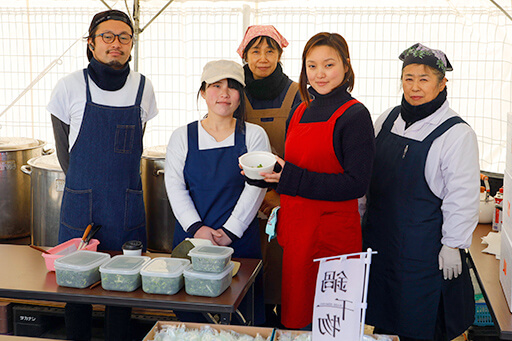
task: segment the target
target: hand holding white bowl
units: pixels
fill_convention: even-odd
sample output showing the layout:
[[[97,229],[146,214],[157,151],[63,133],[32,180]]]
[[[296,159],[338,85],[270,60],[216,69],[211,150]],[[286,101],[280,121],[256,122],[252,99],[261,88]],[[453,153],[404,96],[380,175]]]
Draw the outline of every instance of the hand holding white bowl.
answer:
[[[286,162],[282,159],[280,157],[276,156],[276,159],[279,164],[280,164],[281,168],[282,169],[278,172],[265,173],[264,176],[264,181],[268,182],[269,183],[279,183],[282,172],[282,171],[284,168]]]
[[[246,153],[239,157],[239,162],[243,170],[245,175],[249,178],[255,180],[262,180],[266,178],[259,173],[272,173],[277,157],[273,154],[268,152],[260,151]]]

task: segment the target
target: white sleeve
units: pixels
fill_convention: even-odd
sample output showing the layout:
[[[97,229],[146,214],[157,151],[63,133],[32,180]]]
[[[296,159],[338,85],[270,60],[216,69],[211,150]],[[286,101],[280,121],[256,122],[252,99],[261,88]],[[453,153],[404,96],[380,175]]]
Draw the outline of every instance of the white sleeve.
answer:
[[[141,107],[141,119],[143,124],[155,117],[158,113],[157,105],[156,103],[156,99],[153,86],[150,80],[146,77],[145,87],[142,100]]]
[[[266,189],[261,188],[245,183],[244,188],[230,216],[224,225],[225,228],[237,236],[241,238],[251,222],[252,222],[260,207],[266,193]],[[271,151],[270,143],[267,135],[263,128],[254,124],[246,123],[246,144],[248,152],[257,151]]]
[[[60,79],[57,83],[51,94],[50,100],[46,108],[48,112],[49,112],[56,117],[65,124],[70,125],[71,120],[70,113],[70,108],[69,96],[64,79]]]
[[[470,246],[473,232],[478,223],[479,207],[480,172],[477,138],[473,130],[467,124],[457,124],[439,138],[434,141],[427,157],[425,175],[429,186],[435,195],[442,199],[441,211],[443,215],[442,236],[441,243],[454,248],[466,248]]]
[[[165,168],[165,185],[168,197],[175,217],[185,231],[195,222],[202,221],[196,209],[185,183],[184,176],[184,170],[186,158],[188,151],[187,126],[182,126],[174,131],[170,138],[166,153]]]
[[[378,117],[374,124],[375,137],[376,136],[377,136],[381,129],[384,122],[388,116],[394,108],[395,107],[392,107],[388,109]]]

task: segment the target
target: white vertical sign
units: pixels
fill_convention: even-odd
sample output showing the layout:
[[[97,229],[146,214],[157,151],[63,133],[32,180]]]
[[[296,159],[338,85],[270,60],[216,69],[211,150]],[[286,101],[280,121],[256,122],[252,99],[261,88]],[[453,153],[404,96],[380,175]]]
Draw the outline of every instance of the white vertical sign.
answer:
[[[320,259],[314,304],[313,321],[313,341],[333,340],[356,341],[362,337],[364,318],[366,299],[367,274],[366,267],[371,261],[371,254],[373,253],[370,249],[369,252]]]

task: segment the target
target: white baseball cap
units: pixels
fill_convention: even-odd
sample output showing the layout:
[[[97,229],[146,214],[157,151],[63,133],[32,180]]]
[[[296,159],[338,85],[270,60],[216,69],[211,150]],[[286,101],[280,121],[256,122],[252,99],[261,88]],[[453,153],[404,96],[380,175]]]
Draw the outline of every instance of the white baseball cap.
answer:
[[[245,86],[244,76],[244,72],[243,67],[239,64],[233,61],[227,60],[218,60],[209,62],[204,66],[203,71],[201,78],[201,82],[206,82],[207,84],[211,84],[221,80],[229,78],[237,81],[243,85],[241,86]]]

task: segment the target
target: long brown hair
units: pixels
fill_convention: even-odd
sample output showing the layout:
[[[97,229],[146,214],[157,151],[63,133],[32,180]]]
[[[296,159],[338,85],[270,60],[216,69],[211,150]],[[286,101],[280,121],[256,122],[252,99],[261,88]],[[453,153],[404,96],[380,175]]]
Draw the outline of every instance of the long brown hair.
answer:
[[[302,101],[308,106],[311,98],[309,92],[307,91],[307,87],[306,58],[311,49],[318,46],[328,46],[333,48],[339,55],[343,63],[347,68],[342,85],[348,82],[348,89],[349,93],[353,89],[354,83],[354,73],[350,62],[349,49],[346,41],[340,34],[334,33],[322,32],[313,36],[306,44],[302,56],[302,68],[299,80],[299,89]]]

